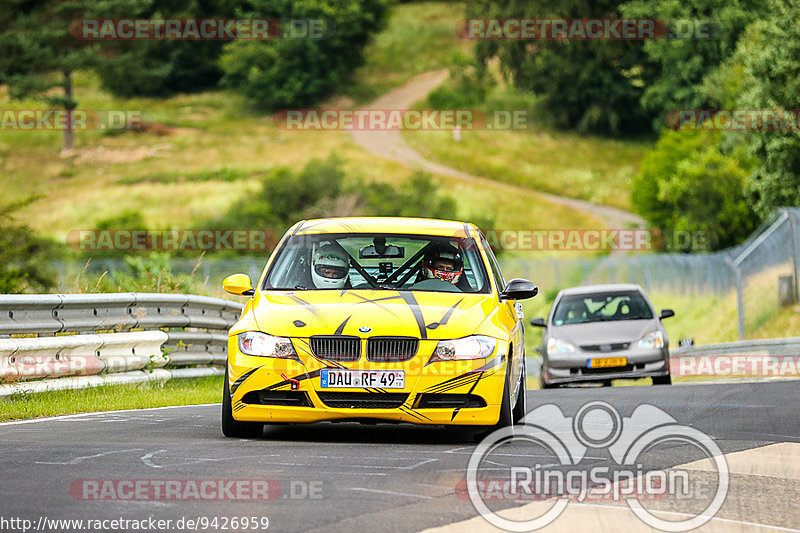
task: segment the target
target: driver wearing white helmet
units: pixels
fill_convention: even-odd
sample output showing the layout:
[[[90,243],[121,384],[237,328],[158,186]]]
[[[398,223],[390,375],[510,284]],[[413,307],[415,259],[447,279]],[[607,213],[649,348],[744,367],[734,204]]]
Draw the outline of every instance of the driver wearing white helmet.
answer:
[[[320,247],[313,255],[311,272],[312,280],[316,288],[321,289],[343,289],[347,283],[349,271],[348,262],[343,251],[331,244],[327,244]]]

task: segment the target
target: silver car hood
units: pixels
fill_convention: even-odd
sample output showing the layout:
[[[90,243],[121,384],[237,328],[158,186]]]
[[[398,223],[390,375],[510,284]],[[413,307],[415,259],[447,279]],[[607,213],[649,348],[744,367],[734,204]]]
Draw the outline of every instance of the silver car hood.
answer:
[[[626,320],[595,322],[557,326],[553,325],[548,328],[548,337],[561,339],[576,345],[588,345],[618,343],[630,342],[638,340],[646,334],[661,329],[657,319],[644,319],[640,320]]]

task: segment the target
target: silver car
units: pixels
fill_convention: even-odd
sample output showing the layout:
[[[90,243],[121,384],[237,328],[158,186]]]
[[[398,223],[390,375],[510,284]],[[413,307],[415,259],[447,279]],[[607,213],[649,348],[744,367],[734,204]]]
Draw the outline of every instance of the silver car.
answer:
[[[664,309],[659,315],[639,285],[632,284],[610,284],[569,288],[560,291],[555,300],[547,320],[535,318],[530,321],[531,325],[544,328],[540,352],[544,358],[540,378],[542,388],[554,387],[564,383],[585,382],[599,382],[610,385],[612,379],[652,377],[653,384],[671,384],[669,362],[668,337],[661,320],[675,315],[672,310]]]

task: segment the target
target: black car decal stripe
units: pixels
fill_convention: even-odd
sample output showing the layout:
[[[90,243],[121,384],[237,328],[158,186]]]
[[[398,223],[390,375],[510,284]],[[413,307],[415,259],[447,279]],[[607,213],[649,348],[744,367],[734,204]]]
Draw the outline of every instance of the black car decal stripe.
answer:
[[[370,299],[356,293],[351,293],[351,295],[356,297],[362,300],[361,302],[357,302],[356,305],[364,303],[371,303],[375,305],[388,312],[394,316],[399,319],[399,317],[388,307],[380,304],[379,302],[383,301],[399,299],[402,297],[399,295],[374,299]]]
[[[314,378],[320,376],[322,368],[314,371],[296,375],[282,381],[269,386],[263,389],[264,391],[274,390],[279,387],[286,386],[291,386],[291,380],[298,381],[302,381],[308,379]],[[328,368],[335,368],[333,367],[325,367]]]
[[[460,409],[466,406],[468,402],[468,398],[475,388],[480,380],[484,372],[479,372],[478,377],[473,384],[466,394],[463,405],[455,408],[453,412],[451,418],[452,422],[460,410]]]
[[[343,330],[349,320],[352,316],[353,315],[350,315],[339,325],[334,333],[334,335],[342,335]]]
[[[435,386],[426,389],[425,392],[434,393],[441,393],[445,392],[468,385],[479,378],[480,372],[476,373],[472,373],[456,378],[447,381]]]
[[[451,307],[446,312],[442,318],[439,322],[433,322],[427,325],[427,329],[431,329],[432,330],[438,328],[439,326],[446,325],[450,317],[456,308],[460,305],[463,300],[463,297]]]
[[[441,392],[444,390],[448,390],[466,384],[459,381],[465,380],[478,374],[491,369],[502,364],[505,360],[505,352],[498,355],[479,368],[472,370],[428,388],[425,392]],[[450,386],[456,383],[458,383],[454,386]],[[442,389],[442,387],[447,387],[446,389]]]
[[[261,368],[261,366],[252,369],[247,372],[239,377],[230,387],[230,395],[232,396],[242,383],[254,373]]]
[[[400,410],[405,413],[411,416],[420,420],[431,420],[430,418],[421,413],[417,412],[414,411],[404,406],[400,406]]]
[[[298,303],[311,312],[314,317],[325,323],[324,317],[314,305],[293,294],[289,294],[288,297],[294,301]]]
[[[427,333],[424,320],[418,303],[412,293],[408,291],[401,291],[400,295],[410,308],[415,319],[422,339],[427,339]]]

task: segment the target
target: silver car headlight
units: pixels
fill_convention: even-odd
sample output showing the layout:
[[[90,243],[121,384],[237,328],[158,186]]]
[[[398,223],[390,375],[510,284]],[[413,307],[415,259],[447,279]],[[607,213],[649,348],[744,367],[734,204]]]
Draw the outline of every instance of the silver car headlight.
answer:
[[[547,352],[549,356],[554,356],[565,355],[570,354],[575,352],[575,347],[570,343],[566,341],[560,339],[554,338],[549,338],[547,345]]]
[[[648,349],[660,349],[664,347],[664,340],[663,335],[661,331],[655,331],[647,334],[639,340],[638,344],[639,348]]]
[[[494,351],[496,346],[497,340],[491,337],[479,335],[474,335],[459,339],[439,341],[434,351],[432,360],[448,361],[455,360],[469,360],[489,357]]]
[[[261,332],[249,331],[238,334],[238,340],[239,348],[241,352],[249,355],[267,357],[282,358],[296,358],[297,355],[291,342],[288,338],[272,336]]]

